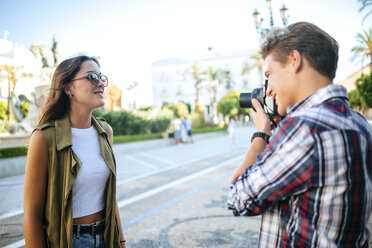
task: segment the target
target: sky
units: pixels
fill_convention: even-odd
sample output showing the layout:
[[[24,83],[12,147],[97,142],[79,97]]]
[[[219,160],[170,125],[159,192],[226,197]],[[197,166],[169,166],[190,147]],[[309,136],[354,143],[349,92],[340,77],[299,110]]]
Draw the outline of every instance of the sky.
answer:
[[[256,8],[264,19],[264,25],[268,26],[269,14],[265,0],[107,0],[103,1],[93,0],[67,0],[61,1],[39,0],[0,0],[0,38],[5,30],[9,32],[8,40],[22,44],[28,49],[32,45],[42,45],[49,49],[54,35],[58,43],[58,49],[63,59],[81,52],[100,57],[102,72],[117,85],[123,88],[135,81],[139,83],[138,87],[143,105],[151,104],[151,68],[151,64],[158,60],[172,58],[187,58],[192,56],[206,54],[209,46],[217,53],[258,49],[259,37],[255,29],[252,14]],[[273,0],[274,25],[281,26],[279,10],[284,3],[289,10],[289,24],[301,21],[311,22],[323,29],[337,40],[340,47],[338,69],[334,82],[340,82],[360,68],[360,64],[350,62],[351,48],[356,45],[356,34],[372,26],[372,15],[362,22],[365,12],[359,13],[360,3],[356,0]]]

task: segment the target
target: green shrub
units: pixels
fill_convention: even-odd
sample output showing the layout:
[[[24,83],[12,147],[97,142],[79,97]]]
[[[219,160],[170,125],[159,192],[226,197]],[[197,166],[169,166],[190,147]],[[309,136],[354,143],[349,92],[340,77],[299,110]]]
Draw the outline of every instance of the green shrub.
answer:
[[[0,120],[0,133],[4,133],[8,131],[9,123],[9,121],[7,120]]]
[[[6,101],[1,101],[0,104],[0,120],[6,120],[8,119],[7,112],[7,107],[8,105]]]
[[[363,99],[362,99],[358,90],[359,89],[355,89],[353,90],[348,92],[349,98],[349,103],[352,108],[360,108],[364,107]]]
[[[137,117],[132,114],[132,113],[125,111],[113,111],[115,112],[110,112],[103,115],[103,118],[110,124],[113,129],[114,135],[122,135],[133,134],[132,130],[133,130],[132,126],[135,121]]]
[[[356,86],[361,97],[367,108],[372,108],[372,72],[368,75],[366,75],[362,74],[360,78],[356,80]]]
[[[189,112],[188,108],[186,104],[181,102],[182,103],[172,104],[166,104],[161,108],[163,109],[167,109],[172,111],[174,117],[183,117],[188,115],[189,113]]]
[[[194,112],[191,116],[190,119],[191,119],[193,128],[204,128],[205,126],[205,121],[204,114],[198,114]]]
[[[0,158],[5,158],[14,157],[23,156],[27,155],[27,148],[23,146],[24,147],[16,147],[4,148],[0,148]]]
[[[173,117],[173,112],[167,108],[163,109],[151,109],[153,108],[146,110],[141,110],[134,113],[142,118],[142,119],[147,120],[147,125],[148,132],[153,133],[160,133],[165,131],[169,126]]]
[[[129,111],[110,112],[103,115],[103,118],[110,124],[113,129],[115,135],[129,135],[138,134],[159,133],[163,132],[169,127],[171,119],[171,115],[169,111],[154,110],[150,109],[152,110],[145,111],[127,112]]]
[[[158,139],[162,138],[160,133],[153,133],[151,134],[146,134],[128,135],[124,135],[114,136],[113,139],[114,144],[124,143],[140,141],[156,139]]]
[[[149,122],[149,126],[151,133],[157,133],[164,132],[169,126],[171,122],[171,119],[154,119],[156,120],[152,120]]]
[[[205,120],[204,113],[205,109],[203,105],[199,103],[196,103],[194,109],[193,114],[192,112],[191,119],[193,128],[204,128],[205,126]]]

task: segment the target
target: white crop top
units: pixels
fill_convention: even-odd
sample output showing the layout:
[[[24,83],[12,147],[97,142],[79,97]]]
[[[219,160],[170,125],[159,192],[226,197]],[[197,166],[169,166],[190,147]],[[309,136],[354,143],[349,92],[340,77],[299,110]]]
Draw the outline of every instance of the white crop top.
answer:
[[[92,125],[89,129],[83,129],[71,128],[72,132],[72,148],[73,150],[80,160],[82,164],[78,172],[76,179],[74,183],[72,192],[73,196],[73,218],[86,216],[100,211],[105,208],[105,191],[110,172],[110,170],[104,161],[102,156],[100,153],[100,148],[97,129]]]

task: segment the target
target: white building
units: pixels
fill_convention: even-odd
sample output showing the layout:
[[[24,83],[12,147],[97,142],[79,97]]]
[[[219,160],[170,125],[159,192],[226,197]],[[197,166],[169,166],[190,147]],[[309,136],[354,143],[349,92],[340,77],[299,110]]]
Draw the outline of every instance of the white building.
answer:
[[[229,70],[232,81],[232,89],[239,90],[246,89],[250,90],[261,85],[260,76],[257,69],[252,70],[249,74],[243,77],[242,73],[245,63],[250,62],[250,57],[257,51],[253,50],[241,51],[225,53],[210,53],[206,55],[198,56],[190,58],[176,59],[169,59],[157,61],[152,64],[152,81],[153,103],[153,107],[160,107],[165,103],[177,103],[181,101],[193,105],[195,104],[196,90],[194,86],[195,82],[190,69],[193,64],[196,62],[201,70],[206,70],[210,67],[217,69],[222,69]],[[211,96],[206,87],[202,87],[199,97],[199,103],[206,105],[210,105]],[[217,101],[230,90],[221,85],[217,89]]]
[[[0,65],[5,65],[5,64],[10,66],[21,67],[19,71],[19,76],[23,73],[32,74],[34,79],[28,78],[24,78],[20,77],[17,83],[15,90],[16,95],[23,94],[30,98],[35,86],[42,84],[42,82],[34,81],[39,79],[41,65],[41,61],[37,60],[33,54],[29,50],[24,48],[24,46],[6,39],[9,33],[5,31],[4,34],[4,38],[0,40]],[[0,101],[5,100],[8,96],[8,83],[6,79],[6,72],[2,71],[0,76],[4,79],[0,81]]]

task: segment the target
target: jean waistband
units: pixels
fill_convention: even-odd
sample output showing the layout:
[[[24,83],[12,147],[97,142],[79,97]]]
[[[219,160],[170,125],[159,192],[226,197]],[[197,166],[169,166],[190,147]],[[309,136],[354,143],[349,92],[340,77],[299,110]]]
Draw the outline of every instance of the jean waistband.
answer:
[[[73,233],[78,235],[81,234],[88,234],[95,235],[103,232],[104,231],[105,223],[105,219],[89,224],[73,224]]]

